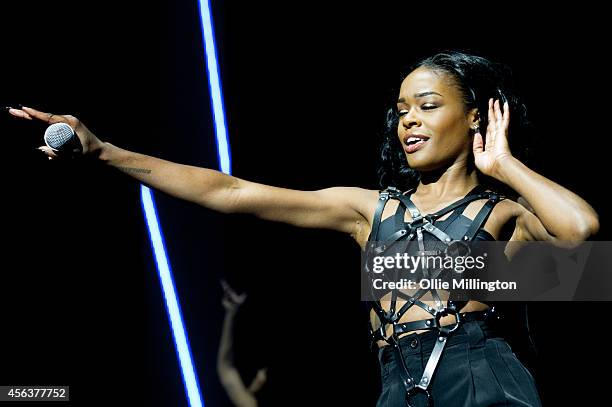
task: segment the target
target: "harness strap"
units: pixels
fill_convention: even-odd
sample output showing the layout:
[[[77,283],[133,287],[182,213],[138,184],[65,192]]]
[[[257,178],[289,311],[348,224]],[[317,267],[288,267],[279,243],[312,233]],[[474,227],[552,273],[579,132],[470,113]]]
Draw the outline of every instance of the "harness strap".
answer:
[[[465,204],[465,203],[469,203],[475,200],[486,198],[488,197],[488,192],[482,191],[485,187],[479,184],[472,189],[465,197],[438,211],[430,215],[434,220],[455,209]]]
[[[377,241],[378,239],[378,235],[381,222],[381,217],[385,206],[389,198],[389,192],[386,190],[380,192],[378,204],[374,214],[371,235],[375,238],[372,240]]]
[[[493,208],[500,200],[500,196],[496,194],[491,194],[488,201],[482,207],[474,219],[470,227],[465,234],[463,238],[464,241],[472,241],[478,231],[484,224],[488,218]]]
[[[414,379],[410,375],[403,356],[399,342],[395,341],[392,345],[396,356],[396,358],[399,362],[400,366],[399,372],[402,383],[406,392],[406,403],[408,407],[411,406],[409,400],[410,396],[414,391],[417,388],[414,383]],[[429,400],[431,397],[426,389],[425,391]]]
[[[425,367],[423,374],[418,385],[417,386],[423,390],[427,389],[433,376],[436,367],[442,354],[444,348],[448,337],[441,335],[436,342]]]
[[[421,218],[421,214],[417,207],[416,206],[412,201],[409,196],[410,195],[399,195],[397,197],[401,204],[403,209],[404,214],[406,209],[410,212],[412,219],[413,222]]]
[[[431,318],[429,319],[421,320],[404,323],[396,323],[393,327],[394,333],[397,337],[403,333],[420,330],[429,330],[438,329],[437,320],[436,318]],[[481,321],[488,320],[498,316],[494,308],[494,307],[486,311],[475,311],[459,314],[459,318],[462,324],[466,322]],[[380,328],[375,331],[372,331],[370,335],[372,341],[386,341],[385,336],[379,336]]]

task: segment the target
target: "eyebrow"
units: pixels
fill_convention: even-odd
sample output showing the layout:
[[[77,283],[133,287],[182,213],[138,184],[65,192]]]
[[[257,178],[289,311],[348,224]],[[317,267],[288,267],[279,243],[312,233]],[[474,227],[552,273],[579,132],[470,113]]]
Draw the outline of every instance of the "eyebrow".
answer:
[[[442,95],[436,92],[432,91],[428,91],[424,92],[418,93],[413,96],[416,98],[420,98],[431,95],[437,95],[441,97],[442,97]],[[399,100],[398,98],[398,103],[403,103],[405,102],[405,98],[400,98]]]

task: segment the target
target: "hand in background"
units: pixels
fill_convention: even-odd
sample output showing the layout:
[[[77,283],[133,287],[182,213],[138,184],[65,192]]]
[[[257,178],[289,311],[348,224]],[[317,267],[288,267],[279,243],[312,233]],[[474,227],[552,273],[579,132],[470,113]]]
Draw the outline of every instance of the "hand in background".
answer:
[[[224,295],[222,300],[222,304],[226,311],[235,311],[243,304],[247,297],[247,294],[245,293],[239,295],[233,290],[225,280],[221,280],[221,285],[224,291]]]

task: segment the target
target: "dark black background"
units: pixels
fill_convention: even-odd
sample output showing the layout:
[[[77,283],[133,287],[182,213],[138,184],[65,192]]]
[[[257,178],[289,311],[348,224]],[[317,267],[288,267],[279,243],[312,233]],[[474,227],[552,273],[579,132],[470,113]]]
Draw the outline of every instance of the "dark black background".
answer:
[[[394,99],[404,67],[417,57],[450,47],[475,51],[510,65],[528,105],[537,135],[535,169],[586,198],[600,214],[603,227],[598,240],[608,240],[607,176],[609,83],[605,65],[606,39],[597,11],[551,10],[536,13],[523,7],[493,9],[490,5],[451,8],[437,4],[403,2],[385,6],[313,3],[227,5],[214,1],[213,10],[233,160],[233,174],[249,180],[298,189],[315,189],[344,184],[376,189],[376,160],[383,115]],[[187,404],[139,201],[139,186],[125,176],[91,163],[48,162],[36,149],[45,125],[18,121],[4,114],[0,119],[2,142],[4,264],[0,273],[0,385],[69,384],[73,405],[122,403],[168,406]],[[237,359],[247,381],[260,365],[270,367],[269,397],[279,404],[374,405],[379,385],[375,356],[368,352],[365,315],[359,301],[357,282],[347,278],[358,269],[359,249],[348,237],[325,231],[299,230],[242,216],[222,216],[156,192],[161,221],[205,402],[213,407],[227,402],[216,377],[215,362],[222,316],[218,278],[225,275],[238,288],[251,294],[238,320]],[[76,114],[101,138],[125,148],[184,163],[217,168],[197,3],[193,1],[76,3],[29,2],[2,6],[2,72],[0,102],[6,105],[24,104],[51,112]],[[608,303],[531,304],[530,319],[540,358],[528,358],[547,406],[574,398],[588,405],[602,400],[606,392],[593,369],[608,366],[603,329]],[[318,290],[323,282],[339,288],[329,301]]]

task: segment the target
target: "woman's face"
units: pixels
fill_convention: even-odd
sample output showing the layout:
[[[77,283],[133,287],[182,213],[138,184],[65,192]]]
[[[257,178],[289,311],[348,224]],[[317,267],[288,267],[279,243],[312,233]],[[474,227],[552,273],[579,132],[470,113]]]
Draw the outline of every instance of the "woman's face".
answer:
[[[469,135],[469,129],[475,125],[476,108],[467,112],[461,93],[448,74],[424,67],[420,67],[410,73],[402,82],[397,106],[399,114],[398,135],[401,144],[404,149],[410,167],[419,171],[428,171],[451,165],[455,162],[467,159],[472,150],[472,139]]]

